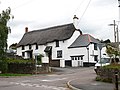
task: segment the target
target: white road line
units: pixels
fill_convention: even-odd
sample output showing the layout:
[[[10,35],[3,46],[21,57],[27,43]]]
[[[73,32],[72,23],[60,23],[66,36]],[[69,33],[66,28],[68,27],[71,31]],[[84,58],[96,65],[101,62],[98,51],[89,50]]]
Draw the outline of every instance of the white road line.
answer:
[[[57,81],[67,79],[65,78],[60,78],[56,79],[44,79],[40,81],[48,82]]]
[[[54,86],[42,85],[37,84],[25,83],[19,82],[21,83],[15,82],[10,82],[10,84],[14,84],[24,86],[34,87],[39,88],[39,87],[48,89],[59,90],[67,90],[67,88]]]

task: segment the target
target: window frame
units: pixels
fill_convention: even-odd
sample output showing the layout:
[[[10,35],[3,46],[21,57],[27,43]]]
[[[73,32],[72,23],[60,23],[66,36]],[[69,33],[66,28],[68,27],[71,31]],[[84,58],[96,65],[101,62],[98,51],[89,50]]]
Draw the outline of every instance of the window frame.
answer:
[[[61,46],[59,44],[59,40],[56,40],[55,43],[56,43],[56,47],[57,47]]]
[[[62,58],[62,52],[63,54],[62,50],[58,50],[57,53],[57,58]]]
[[[94,43],[94,50],[97,50],[97,43]]]
[[[35,49],[37,50],[39,48],[37,43],[36,45],[35,43]]]
[[[22,50],[25,50],[25,46],[22,45]]]

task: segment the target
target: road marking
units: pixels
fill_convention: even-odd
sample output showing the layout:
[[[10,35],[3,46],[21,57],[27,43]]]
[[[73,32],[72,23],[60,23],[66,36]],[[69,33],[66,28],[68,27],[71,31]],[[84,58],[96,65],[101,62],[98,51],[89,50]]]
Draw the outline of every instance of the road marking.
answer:
[[[24,86],[34,87],[39,88],[43,88],[56,90],[67,90],[68,88],[61,87],[53,86],[43,85],[35,84],[27,83],[19,82],[21,83],[15,82],[10,82],[10,84],[14,84]]]
[[[40,81],[49,82],[62,80],[65,80],[67,78],[59,78],[55,79],[44,79]]]

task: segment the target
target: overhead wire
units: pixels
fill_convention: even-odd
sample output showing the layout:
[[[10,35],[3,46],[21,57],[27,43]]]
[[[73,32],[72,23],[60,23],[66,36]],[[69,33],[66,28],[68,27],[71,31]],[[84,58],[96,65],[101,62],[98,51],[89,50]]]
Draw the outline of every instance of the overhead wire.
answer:
[[[91,0],[89,0],[89,1],[82,15],[79,20],[78,24],[78,26],[80,22],[87,10],[91,2]]]

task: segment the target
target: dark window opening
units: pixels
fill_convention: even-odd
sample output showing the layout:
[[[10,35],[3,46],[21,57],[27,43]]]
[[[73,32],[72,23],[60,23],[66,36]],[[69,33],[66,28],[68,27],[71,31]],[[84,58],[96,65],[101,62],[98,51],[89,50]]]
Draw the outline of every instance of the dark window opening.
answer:
[[[36,49],[38,49],[38,44],[36,44]]]
[[[29,45],[29,49],[32,49],[32,47],[33,46]]]
[[[97,50],[97,45],[98,44],[94,43],[94,50]]]
[[[58,50],[60,51],[57,51],[57,58],[62,58],[62,50]]]
[[[25,52],[22,52],[22,57],[25,57]]]
[[[59,41],[57,39],[56,43],[56,47],[59,47]]]
[[[24,48],[26,47],[22,46],[22,50],[26,49]]]
[[[83,56],[85,55],[80,55],[82,56],[71,56],[71,60],[83,60]]]
[[[98,61],[98,56],[94,56],[94,61]]]

